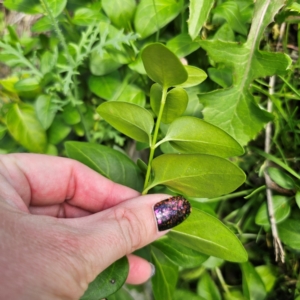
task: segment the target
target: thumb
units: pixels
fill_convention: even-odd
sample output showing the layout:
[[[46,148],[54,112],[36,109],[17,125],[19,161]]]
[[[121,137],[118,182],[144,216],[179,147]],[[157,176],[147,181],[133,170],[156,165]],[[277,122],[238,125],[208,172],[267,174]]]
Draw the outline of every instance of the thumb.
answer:
[[[92,267],[95,276],[97,275],[114,262],[120,258],[131,253],[140,248],[152,242],[168,232],[169,229],[179,224],[187,218],[191,210],[189,202],[180,196],[174,197],[162,194],[152,194],[150,195],[140,196],[136,198],[122,202],[118,205],[90,216],[76,220],[85,223],[81,225],[85,232],[89,232],[86,238],[84,249],[85,256]]]

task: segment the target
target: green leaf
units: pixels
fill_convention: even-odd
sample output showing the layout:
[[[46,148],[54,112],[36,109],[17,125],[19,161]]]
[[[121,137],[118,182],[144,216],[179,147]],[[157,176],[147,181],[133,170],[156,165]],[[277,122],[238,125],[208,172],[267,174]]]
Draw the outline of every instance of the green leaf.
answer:
[[[67,2],[67,0],[42,0],[48,3],[47,4],[52,13],[54,17],[58,17],[62,12],[66,6]]]
[[[56,113],[57,111],[57,106],[53,103],[52,99],[53,100],[51,96],[47,95],[40,95],[37,99],[35,103],[35,108],[38,120],[39,120],[43,128],[46,130],[49,128],[53,121]]]
[[[294,12],[300,13],[300,4],[298,3],[292,2],[294,3],[292,3],[286,7],[286,9]]]
[[[52,124],[48,130],[48,140],[50,144],[57,145],[67,137],[71,131],[71,127],[63,122],[61,116],[56,115]]]
[[[294,249],[300,250],[300,221],[295,219],[287,219],[286,221],[279,224],[278,225],[278,230],[280,238],[285,244]]]
[[[195,294],[188,290],[178,289],[176,289],[173,298],[173,300],[184,300],[182,299],[191,300],[206,300],[206,299],[202,297]]]
[[[91,76],[88,81],[89,88],[93,93],[102,98],[109,101],[120,101],[127,102],[143,106],[145,105],[145,95],[143,91],[134,85],[130,84],[125,80],[121,81],[118,73],[115,73],[102,76]]]
[[[104,21],[106,17],[97,11],[94,10],[86,7],[81,7],[74,12],[74,17],[73,15],[72,23],[77,25],[84,26],[88,26],[92,24],[96,21]]]
[[[170,51],[167,47],[159,43],[154,43],[145,47],[142,52],[142,60],[146,71],[148,75],[153,81],[158,83],[165,88],[180,84],[186,81],[188,77],[187,72],[182,64],[176,55]]]
[[[131,28],[130,24],[134,14],[136,6],[136,1],[134,0],[102,0],[102,5],[103,9],[113,24],[114,25],[120,29],[125,28]]]
[[[128,261],[126,256],[117,261],[97,276],[95,280],[89,284],[88,288],[80,299],[83,300],[98,300],[106,297],[114,293],[122,287],[126,280],[128,275],[129,270],[129,266]]]
[[[200,91],[199,90],[199,86],[195,86],[187,89],[186,90],[188,94],[189,100],[187,108],[184,114],[184,115],[197,117],[203,119],[202,111],[203,107],[203,105],[199,102],[198,95]]]
[[[175,120],[175,119],[183,114],[186,109],[188,102],[188,96],[185,90],[181,88],[175,88],[168,92],[167,95],[166,100],[161,120],[163,123],[168,124]],[[156,83],[152,85],[150,92],[150,101],[151,107],[156,115],[158,115],[160,108],[162,96],[162,87]]]
[[[57,51],[56,53],[52,53],[49,51],[45,51],[42,56],[41,58],[40,67],[42,73],[45,74],[51,71],[55,66],[57,62]]]
[[[200,265],[207,260],[208,256],[203,254],[188,247],[186,247],[169,238],[166,236],[150,244],[157,248],[161,251],[175,264],[182,267],[186,268],[190,268],[195,267]]]
[[[175,290],[176,285],[178,276],[178,267],[174,265],[171,261],[167,259],[163,253],[157,249],[151,246],[151,251],[152,261],[156,267],[156,271],[155,275],[151,278],[154,297],[156,299],[173,300],[173,294]]]
[[[146,143],[150,143],[151,133],[154,125],[154,121],[152,116],[150,112],[143,108],[137,105],[129,103],[123,102],[117,102],[107,102],[102,104],[98,106],[97,111],[101,116],[105,120],[111,125],[118,130],[128,136],[138,141]]]
[[[231,86],[232,84],[232,73],[230,68],[208,68],[208,74],[210,79],[220,85],[221,87],[226,88]]]
[[[206,213],[195,208],[193,208],[191,215],[183,223],[172,229],[172,231],[168,233],[168,236],[185,246],[205,254],[214,256],[226,260],[234,262],[246,262],[248,257],[247,253],[240,241],[221,221],[207,213]]]
[[[0,140],[4,137],[7,131],[7,127],[2,125],[1,123],[0,126]]]
[[[141,0],[138,5],[135,15],[134,22],[134,26],[137,33],[143,38],[147,37],[166,25],[170,22],[179,14],[182,9],[184,4],[184,0]]]
[[[246,27],[241,15],[239,7],[236,1],[231,0],[224,2],[217,6],[212,12],[220,18],[225,18],[232,29],[239,33],[243,35],[247,35],[247,27]]]
[[[91,54],[90,59],[90,70],[93,75],[101,76],[112,72],[118,69],[122,64],[115,59],[111,52],[108,52],[104,51],[103,55],[100,55],[97,51],[93,51]]]
[[[278,274],[277,269],[275,266],[271,265],[261,265],[263,266],[259,266],[255,267],[255,269],[258,274],[261,278],[265,286],[266,291],[269,292],[273,289],[275,283],[278,278]]]
[[[285,196],[280,195],[276,195],[272,197],[272,200],[274,208],[274,216],[276,223],[279,223],[283,221],[289,216],[290,212],[289,198]],[[265,201],[260,207],[255,218],[255,220],[256,224],[261,225],[270,225],[267,204]]]
[[[266,153],[263,151],[257,148],[253,148],[255,152],[256,152],[260,155],[271,161],[275,163],[279,166],[281,167],[292,175],[296,177],[298,179],[300,179],[300,175],[296,172],[290,167],[283,162],[278,158],[270,154]]]
[[[229,25],[228,24],[227,22],[220,27],[214,35],[214,40],[220,40],[234,42],[235,40],[235,35],[233,31]]]
[[[79,123],[81,120],[80,114],[79,113],[76,107],[75,107],[71,104],[69,104],[64,107],[62,116],[66,124],[70,125],[74,125]]]
[[[50,19],[46,16],[43,17],[39,19],[32,25],[31,30],[32,32],[37,33],[41,33],[47,31],[51,31],[49,30],[53,29],[53,26]]]
[[[16,91],[14,87],[15,83],[19,81],[19,78],[16,76],[9,76],[11,77],[7,77],[0,80],[0,83],[4,89],[10,92],[15,93],[16,93]]]
[[[147,188],[146,191],[157,185],[165,185],[174,190],[187,196],[203,198],[214,197],[229,193],[239,187],[245,181],[245,175],[241,169],[226,159],[214,156],[202,154],[164,154],[155,158],[152,163],[152,167],[154,174],[153,180]]]
[[[41,124],[38,120],[34,109],[31,105],[23,104],[16,104],[11,105],[8,111],[6,117],[6,124],[9,132],[13,137],[17,141],[25,148],[32,152],[42,153],[45,151],[47,142],[46,134]]]
[[[243,282],[243,292],[247,299],[252,300],[263,300],[265,299],[267,295],[266,291],[265,286],[261,278],[254,268],[250,262],[246,262],[239,265],[241,266]]]
[[[224,260],[213,256],[211,256],[201,265],[207,269],[214,269],[220,267],[224,262]]]
[[[196,153],[209,154],[224,157],[230,157],[244,154],[243,148],[229,135],[221,129],[202,120],[194,117],[185,116],[177,119],[171,124],[164,139],[161,141],[169,141],[172,147],[182,153]]]
[[[297,191],[295,197],[296,202],[299,208],[300,208],[300,191]]]
[[[188,66],[184,66],[188,74],[188,78],[184,83],[177,85],[177,87],[188,88],[188,87],[192,87],[198,85],[204,81],[207,77],[207,75],[203,70],[196,67],[187,65]]]
[[[71,158],[79,161],[109,179],[120,184],[130,187],[136,190],[141,191],[143,184],[143,179],[141,176],[139,168],[137,166],[131,159],[121,152],[105,146],[93,143],[81,142],[75,142],[67,141],[65,145],[67,156]]]
[[[242,44],[218,40],[207,40],[199,41],[200,45],[207,51],[209,56],[214,62],[224,64],[233,70],[233,84],[232,88],[213,91],[199,96],[200,101],[204,104],[204,108],[203,112],[205,120],[223,129],[236,139],[240,144],[244,145],[255,136],[262,128],[265,123],[271,120],[271,115],[258,106],[249,90],[252,81],[257,78],[262,77],[284,74],[291,64],[291,60],[287,55],[280,53],[272,53],[259,50],[260,46],[260,42],[265,30],[269,23],[273,22],[274,16],[284,3],[284,0],[279,0],[275,2],[256,1],[254,18],[252,24],[246,43]]]
[[[167,41],[166,45],[176,56],[181,57],[179,58],[185,57],[195,51],[200,47],[199,43],[195,42],[193,42],[189,34],[185,33],[182,33]]]
[[[294,178],[292,178],[281,170],[277,168],[271,167],[270,166],[267,170],[270,177],[274,182],[283,188],[290,190],[294,189],[295,187],[295,183],[293,179]]]
[[[188,23],[188,28],[189,34],[193,40],[198,36],[203,25],[206,21],[209,15],[210,11],[213,6],[214,2],[213,0],[190,0],[189,10],[190,12]]]
[[[42,13],[42,11],[43,11],[39,0],[5,0],[4,3],[4,5],[7,9],[25,13],[28,14],[33,14]]]
[[[197,291],[198,295],[202,297],[207,300],[222,300],[221,295],[216,285],[210,276],[207,272],[204,272],[201,276],[199,281],[197,285]]]
[[[40,80],[34,77],[28,77],[30,78],[21,79],[17,82],[15,83],[14,88],[18,94],[19,95],[23,97],[29,98],[33,98],[41,92]]]
[[[49,155],[58,156],[58,150],[56,146],[51,144],[48,144],[46,149],[45,154]]]
[[[117,291],[117,292],[110,296],[105,299],[109,300],[134,300],[128,291],[127,291],[123,288],[122,288]]]

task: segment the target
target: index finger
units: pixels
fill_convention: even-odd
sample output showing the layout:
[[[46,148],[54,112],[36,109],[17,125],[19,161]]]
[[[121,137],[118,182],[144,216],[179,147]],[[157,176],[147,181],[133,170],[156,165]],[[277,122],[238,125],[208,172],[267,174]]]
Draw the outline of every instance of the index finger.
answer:
[[[37,154],[8,154],[0,156],[0,161],[3,166],[0,171],[19,194],[27,206],[46,206],[50,205],[61,204],[66,201],[70,204],[93,213],[116,205],[121,202],[135,197],[139,195],[137,191],[122,185],[115,183],[94,171],[81,163],[71,159],[59,157]]]

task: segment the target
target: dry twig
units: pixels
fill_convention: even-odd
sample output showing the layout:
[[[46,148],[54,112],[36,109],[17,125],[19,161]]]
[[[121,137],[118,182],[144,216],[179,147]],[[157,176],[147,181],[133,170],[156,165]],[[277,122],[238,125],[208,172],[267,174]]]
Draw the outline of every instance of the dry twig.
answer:
[[[275,259],[276,261],[280,260],[283,264],[285,260],[285,255],[284,251],[278,232],[275,218],[274,214],[274,210],[272,198],[272,191],[270,187],[272,184],[272,182],[266,170],[265,169],[264,174],[267,188],[266,191],[267,203],[272,234],[273,238],[273,242],[275,251]],[[270,153],[271,146],[272,132],[272,125],[270,121],[266,126],[265,143],[265,149],[264,149],[266,153]],[[276,48],[276,51],[278,51],[282,40],[286,25],[287,24],[283,23],[280,28],[280,33]],[[274,89],[276,80],[275,76],[271,76],[269,82],[269,93],[270,95],[274,94]],[[271,99],[268,99],[268,106],[267,108],[268,112],[272,112],[272,103]],[[266,166],[268,166],[270,162],[266,161]]]

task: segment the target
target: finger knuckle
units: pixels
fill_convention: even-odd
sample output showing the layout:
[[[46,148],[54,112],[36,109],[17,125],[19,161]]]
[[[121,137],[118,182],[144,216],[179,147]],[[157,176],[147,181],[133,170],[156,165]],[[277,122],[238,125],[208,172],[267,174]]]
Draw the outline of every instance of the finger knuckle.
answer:
[[[132,209],[128,208],[118,208],[114,211],[115,219],[118,224],[120,230],[121,236],[126,246],[127,254],[131,253],[142,246],[142,242],[145,231],[145,228],[139,217],[136,212]]]

